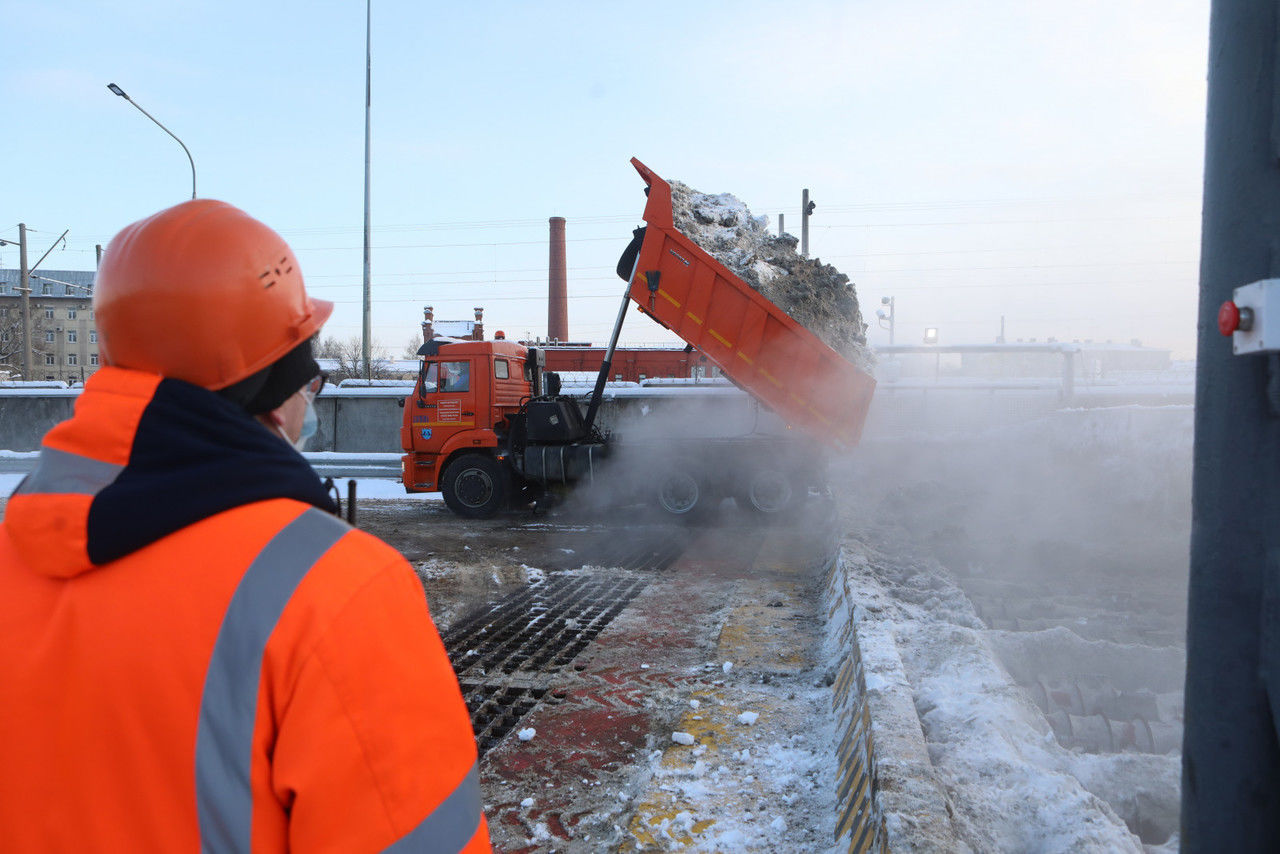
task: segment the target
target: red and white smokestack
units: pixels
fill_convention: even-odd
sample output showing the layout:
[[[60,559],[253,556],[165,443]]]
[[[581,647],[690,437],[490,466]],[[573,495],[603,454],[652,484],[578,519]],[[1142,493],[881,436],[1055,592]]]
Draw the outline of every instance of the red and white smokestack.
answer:
[[[567,309],[567,284],[565,238],[565,218],[552,216],[549,220],[550,226],[549,280],[548,325],[548,339],[552,341],[569,341]]]

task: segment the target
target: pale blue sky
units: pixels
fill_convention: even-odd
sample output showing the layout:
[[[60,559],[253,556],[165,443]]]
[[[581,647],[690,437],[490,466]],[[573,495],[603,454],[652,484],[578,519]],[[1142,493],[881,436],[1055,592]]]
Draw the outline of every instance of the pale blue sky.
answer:
[[[800,190],[808,186],[817,204],[810,248],[853,278],[868,317],[886,294],[898,299],[898,343],[917,343],[926,326],[938,326],[944,344],[992,341],[1005,314],[1008,338],[1139,339],[1189,357],[1194,348],[1208,0],[1005,0],[860,2],[414,3],[373,0],[373,187],[375,339],[398,354],[430,302],[441,319],[467,319],[472,305],[484,305],[488,329],[545,335],[546,219],[567,217],[572,336],[605,339],[623,286],[611,271],[643,209],[642,183],[627,162],[634,154],[663,175],[707,192],[733,192],[759,214],[787,213],[787,230],[799,233]],[[18,221],[30,225],[35,258],[66,227],[69,243],[44,262],[47,268],[91,269],[94,247],[127,223],[190,196],[190,172],[180,147],[105,86],[113,81],[185,141],[195,158],[200,195],[229,200],[280,230],[294,246],[314,294],[340,303],[327,331],[350,337],[360,326],[365,6],[359,2],[3,2],[6,49],[0,57],[0,98],[9,127],[0,146],[0,237],[14,240]],[[666,341],[656,324],[632,314],[623,340]],[[2,247],[0,266],[17,266],[17,250]]]

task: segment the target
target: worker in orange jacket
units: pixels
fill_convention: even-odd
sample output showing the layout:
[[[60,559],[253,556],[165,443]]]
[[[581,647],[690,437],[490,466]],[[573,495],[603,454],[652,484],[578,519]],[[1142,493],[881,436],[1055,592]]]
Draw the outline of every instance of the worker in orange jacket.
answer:
[[[57,851],[489,851],[473,735],[456,679],[410,566],[392,547],[341,522],[317,476],[296,449],[314,426],[313,398],[321,382],[309,343],[334,306],[308,297],[293,253],[277,233],[230,205],[193,199],[127,227],[109,244],[93,298],[103,363],[76,402],[74,415],[45,436],[37,467],[10,498],[0,530],[0,851]]]

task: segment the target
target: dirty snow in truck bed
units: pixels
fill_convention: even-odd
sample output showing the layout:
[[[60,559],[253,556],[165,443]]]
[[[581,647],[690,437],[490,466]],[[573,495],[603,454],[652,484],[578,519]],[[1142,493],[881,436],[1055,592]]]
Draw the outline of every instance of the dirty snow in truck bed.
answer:
[[[854,286],[848,277],[831,265],[798,254],[796,238],[789,234],[775,236],[767,233],[767,217],[753,217],[745,204],[729,193],[711,195],[698,192],[678,181],[671,181],[674,226],[751,286],[860,369],[870,371],[873,360],[866,346],[866,326],[863,322]]]

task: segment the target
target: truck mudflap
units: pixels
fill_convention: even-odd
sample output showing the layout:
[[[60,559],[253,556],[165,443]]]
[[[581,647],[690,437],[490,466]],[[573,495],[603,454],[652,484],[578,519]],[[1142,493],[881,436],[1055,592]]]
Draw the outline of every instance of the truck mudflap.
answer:
[[[588,443],[569,445],[545,445],[526,448],[520,455],[521,473],[525,479],[543,484],[565,484],[579,482],[592,483],[606,456],[606,446],[602,444]]]
[[[821,440],[845,447],[858,443],[876,382],[738,277],[674,226],[670,184],[633,157],[631,162],[648,185],[648,198],[644,214],[646,225],[630,280],[629,297],[646,313],[700,351],[730,379],[795,426]]]

